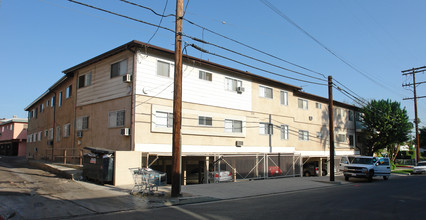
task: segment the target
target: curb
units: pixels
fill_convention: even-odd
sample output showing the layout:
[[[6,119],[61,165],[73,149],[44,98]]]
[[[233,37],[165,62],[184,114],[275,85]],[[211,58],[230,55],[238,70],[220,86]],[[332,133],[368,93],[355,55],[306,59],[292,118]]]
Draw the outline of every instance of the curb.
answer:
[[[27,161],[30,166],[43,170],[47,171],[56,175],[60,177],[73,180],[77,180],[79,179],[81,175],[81,171],[74,169],[67,168],[65,167],[62,169],[55,165],[42,162],[33,160],[29,160]]]

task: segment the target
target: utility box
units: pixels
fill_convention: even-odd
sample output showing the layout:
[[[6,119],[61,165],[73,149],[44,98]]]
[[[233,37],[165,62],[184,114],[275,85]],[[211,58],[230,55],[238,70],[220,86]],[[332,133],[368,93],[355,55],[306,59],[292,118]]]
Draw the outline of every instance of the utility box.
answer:
[[[84,179],[95,182],[100,184],[109,183],[113,184],[114,168],[114,151],[105,149],[85,147],[84,149],[90,150],[92,152],[87,154],[83,155],[83,175]]]

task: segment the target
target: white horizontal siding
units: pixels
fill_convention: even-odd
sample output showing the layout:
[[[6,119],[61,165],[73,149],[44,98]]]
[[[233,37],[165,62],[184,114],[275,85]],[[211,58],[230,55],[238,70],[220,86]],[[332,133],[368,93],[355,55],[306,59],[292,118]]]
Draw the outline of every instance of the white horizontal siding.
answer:
[[[221,73],[206,71],[212,74],[212,81],[208,81],[199,79],[199,70],[204,70],[197,67],[183,65],[182,98],[184,102],[188,102],[213,106],[250,111],[252,110],[251,87],[251,82],[246,80],[239,79],[234,77],[229,77],[243,81],[242,85],[246,91],[240,94],[236,92],[225,90],[225,79],[227,76]],[[170,78],[159,76],[157,74],[157,60],[166,61],[163,59],[159,59],[155,57],[142,55],[138,56],[137,69],[136,94],[150,96],[168,99],[173,99],[173,70],[174,66],[171,66]],[[173,63],[173,61],[168,61],[169,63]]]
[[[87,87],[79,88],[77,88],[77,107],[78,106],[90,104],[118,98],[130,95],[131,93],[131,84],[125,83],[122,80],[122,76],[110,78],[110,72],[111,64],[121,60],[115,60],[111,62],[104,62],[95,66],[90,70],[84,72],[80,72],[78,76],[91,72],[91,85]],[[127,69],[128,67],[127,73],[131,74],[133,69],[132,57],[128,57],[127,60],[128,64]],[[77,87],[78,87],[78,79],[77,81]]]

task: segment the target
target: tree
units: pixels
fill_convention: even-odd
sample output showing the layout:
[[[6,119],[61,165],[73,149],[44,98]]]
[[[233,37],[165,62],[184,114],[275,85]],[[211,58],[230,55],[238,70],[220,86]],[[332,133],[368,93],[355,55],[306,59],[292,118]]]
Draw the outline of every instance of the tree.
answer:
[[[419,135],[420,143],[420,147],[426,148],[426,127],[423,127],[419,129]]]
[[[371,100],[366,106],[361,109],[363,123],[364,127],[362,136],[364,141],[362,152],[367,155],[371,155],[378,150],[386,148],[391,149],[391,154],[397,153],[396,147],[408,140],[410,132],[413,127],[412,123],[409,122],[409,118],[405,108],[401,109],[400,102],[394,102],[388,99],[389,100]]]

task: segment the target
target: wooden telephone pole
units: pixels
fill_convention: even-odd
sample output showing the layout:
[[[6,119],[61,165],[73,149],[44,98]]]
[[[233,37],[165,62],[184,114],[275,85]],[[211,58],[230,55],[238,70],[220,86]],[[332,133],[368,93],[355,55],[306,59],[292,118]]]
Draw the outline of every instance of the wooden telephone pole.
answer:
[[[334,162],[334,156],[335,152],[334,145],[334,123],[333,104],[333,89],[332,76],[328,76],[328,84],[329,104],[329,131],[330,141],[329,146],[330,150],[329,155],[330,153],[330,181],[335,181]]]
[[[171,181],[172,185],[171,194],[172,197],[177,197],[181,195],[181,122],[182,100],[182,30],[183,8],[183,0],[177,0],[176,5],[175,46],[175,58],[174,81],[174,87],[173,110],[173,132],[172,155],[172,177]]]
[[[412,99],[414,100],[415,120],[414,118],[415,125],[416,145],[416,161],[417,163],[420,159],[420,151],[419,153],[420,142],[418,126],[418,122],[417,105],[417,99],[424,98],[426,97],[426,96],[422,96],[418,97],[417,94],[416,89],[417,85],[419,85],[423,83],[426,83],[426,81],[421,82],[417,83],[416,82],[415,74],[417,73],[426,71],[426,66],[422,66],[424,67],[414,68],[402,71],[403,75],[412,75],[413,77],[413,83],[411,84],[403,84],[403,87],[412,86],[413,86],[413,93],[414,97],[412,98],[405,98],[402,100],[407,100]]]

